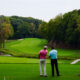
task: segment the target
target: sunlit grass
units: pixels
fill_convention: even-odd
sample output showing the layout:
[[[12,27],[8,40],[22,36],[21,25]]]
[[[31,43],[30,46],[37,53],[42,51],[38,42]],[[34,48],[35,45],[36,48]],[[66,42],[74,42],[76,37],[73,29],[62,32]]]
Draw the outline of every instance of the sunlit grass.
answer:
[[[6,49],[8,49],[17,53],[17,54],[21,53],[19,54],[26,54],[35,55],[36,54],[38,56],[39,51],[44,48],[42,47],[47,44],[47,40],[43,39],[35,38],[26,38],[22,40],[13,40],[9,42],[10,41],[6,42]],[[66,58],[70,57],[68,58],[73,57],[80,58],[80,50],[76,50],[66,49],[57,49],[58,51],[58,57],[68,57]],[[49,55],[50,48],[48,48],[48,53]]]

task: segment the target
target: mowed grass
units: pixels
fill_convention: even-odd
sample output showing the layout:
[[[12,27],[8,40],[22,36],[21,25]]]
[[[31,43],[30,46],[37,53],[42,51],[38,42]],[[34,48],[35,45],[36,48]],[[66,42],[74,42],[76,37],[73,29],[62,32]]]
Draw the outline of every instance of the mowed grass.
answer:
[[[9,64],[7,63],[12,64],[14,63],[15,64],[22,64],[31,63],[31,64],[35,63],[39,63],[39,59],[31,58],[26,58],[14,57],[4,56],[0,56],[0,63],[2,64],[6,63],[4,64]],[[58,60],[58,63],[69,64],[74,60]],[[50,59],[46,59],[46,63],[50,63]]]
[[[38,54],[38,53],[43,47],[43,46],[47,44],[47,40],[43,39],[33,38],[26,38],[22,40],[14,40],[6,43],[6,48],[17,52],[31,54]]]
[[[51,74],[51,68],[50,59],[48,59],[46,60],[47,64],[46,65],[48,77],[40,77],[39,66],[39,59],[29,58],[18,57],[4,56],[0,56],[0,80],[80,80],[80,62],[79,62],[73,65],[71,64],[70,63],[75,60],[60,60],[59,58],[58,63],[58,65],[60,73],[61,76],[59,77],[56,76],[56,72],[55,75],[55,77],[52,77]],[[47,41],[43,39],[33,38],[26,38],[23,40],[18,40],[8,41],[6,44],[6,49],[10,50],[14,52],[16,52],[16,54],[22,53],[23,54],[27,54],[31,55],[34,54],[38,55],[38,52],[42,49],[45,44],[47,44]],[[62,49],[57,49],[58,51],[58,57],[73,57],[80,58],[80,50],[76,50]],[[48,53],[50,50],[50,48],[48,48]]]
[[[40,74],[39,69],[39,64],[0,64],[0,80],[80,80],[80,65],[76,64],[78,65],[64,64],[58,64],[59,70],[61,76],[59,77],[56,76],[56,72],[55,75],[55,77],[52,77],[51,74],[51,65],[49,64],[45,65],[47,66],[47,71],[48,77],[40,77],[40,76],[39,72]]]
[[[41,49],[43,49],[43,46],[47,44],[47,40],[43,39],[35,38],[26,38],[22,40],[14,40],[6,42],[6,49],[8,49],[17,53],[17,54],[21,53],[19,54],[28,54],[32,55],[36,54],[38,57],[38,54]],[[80,58],[80,50],[76,50],[66,49],[57,49],[58,51],[58,57],[73,57]],[[48,48],[48,53],[50,50],[50,48]]]
[[[52,79],[57,80],[79,80],[80,78],[80,65],[78,61],[78,63],[73,65],[69,63],[73,62],[71,61],[73,60],[58,60],[58,65],[60,73],[61,76],[59,77],[56,76],[56,71],[55,73],[55,77],[52,77],[51,74],[51,68],[50,59],[47,59],[46,62],[47,62],[46,67],[48,76],[47,78],[45,77],[40,77],[39,66],[39,59],[27,58],[14,57],[6,56],[0,56],[0,80],[54,80]]]

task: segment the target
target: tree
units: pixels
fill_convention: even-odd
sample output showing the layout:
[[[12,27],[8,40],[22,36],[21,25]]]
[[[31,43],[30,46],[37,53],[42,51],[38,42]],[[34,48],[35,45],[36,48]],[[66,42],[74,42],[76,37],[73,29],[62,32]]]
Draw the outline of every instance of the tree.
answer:
[[[30,27],[29,28],[30,24],[26,22],[23,23],[19,25],[18,25],[16,33],[17,34],[16,37],[19,38],[25,38],[29,36],[30,34],[30,29],[29,31]]]
[[[29,24],[29,34],[28,33],[25,34],[26,35],[26,37],[39,37],[39,35],[38,35],[38,28],[39,28],[39,26],[42,22],[41,20],[35,19],[31,17],[19,17],[19,16],[11,16],[11,17],[9,17],[10,18],[11,24],[12,24],[14,31],[14,34],[13,36],[12,39],[18,39],[18,38],[23,38],[23,36],[25,37],[22,33],[22,32],[20,32],[18,29],[19,29],[19,25],[20,27],[23,27],[25,22],[26,23]],[[18,34],[18,32],[20,33]],[[21,25],[21,26],[20,26]],[[23,25],[23,26],[22,25]],[[22,37],[21,37],[22,36]]]
[[[47,39],[47,22],[44,22],[43,20],[42,24],[39,25],[38,32],[41,37],[42,35],[42,37]]]
[[[0,47],[2,48],[6,47],[4,46],[5,42],[5,41],[8,37],[13,35],[13,29],[10,23],[9,18],[8,18],[4,16],[0,16]]]
[[[80,10],[73,10],[73,11],[66,13],[63,15],[61,14],[57,16],[53,19],[52,19],[45,25],[48,27],[44,27],[46,26],[41,24],[43,26],[40,28],[40,32],[41,31],[43,36],[45,37],[43,38],[47,37],[45,38],[49,41],[47,42],[51,42],[51,41],[57,44],[58,46],[60,44],[61,46],[61,44],[65,46],[67,45],[75,48],[79,47],[80,48],[79,44],[80,46]]]
[[[35,28],[35,24],[34,23],[30,23],[29,29],[30,31],[29,30],[30,34],[30,37],[35,37],[36,32]]]

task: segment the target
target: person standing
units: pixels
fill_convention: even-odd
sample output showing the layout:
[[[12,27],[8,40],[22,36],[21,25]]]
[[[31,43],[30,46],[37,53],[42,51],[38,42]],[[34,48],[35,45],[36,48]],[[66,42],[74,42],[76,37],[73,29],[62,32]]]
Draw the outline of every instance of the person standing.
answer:
[[[57,50],[53,49],[55,48],[53,46],[52,49],[49,53],[49,56],[51,60],[51,64],[52,72],[52,76],[54,76],[54,65],[56,69],[57,76],[60,76],[59,73],[57,60]]]
[[[47,45],[46,47],[45,45],[43,50],[40,50],[39,54],[40,64],[40,76],[43,76],[42,71],[42,65],[44,65],[44,76],[47,77],[46,70],[46,56],[48,52],[47,49]]]

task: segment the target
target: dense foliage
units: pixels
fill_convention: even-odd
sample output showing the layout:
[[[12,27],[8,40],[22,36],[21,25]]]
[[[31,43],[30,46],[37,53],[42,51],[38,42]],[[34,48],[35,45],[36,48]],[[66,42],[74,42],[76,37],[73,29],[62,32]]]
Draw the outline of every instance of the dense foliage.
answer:
[[[40,20],[29,17],[23,17],[13,16],[9,18],[11,19],[10,20],[12,25],[14,29],[14,34],[12,38],[13,39],[25,38],[30,37],[39,37],[37,30],[38,30],[39,24],[40,24],[43,22]]]
[[[11,26],[9,18],[2,16],[0,16],[0,48],[3,48],[4,46],[5,41],[8,37],[13,35],[13,27]]]
[[[42,37],[47,39],[50,44],[50,46],[56,45],[55,46],[58,46],[59,47],[60,46],[60,47],[65,47],[65,46],[69,48],[69,47],[72,47],[73,46],[75,48],[79,47],[80,44],[80,10],[73,10],[73,11],[64,14],[64,15],[61,14],[55,17],[54,19],[52,19],[49,22],[45,22],[40,20],[42,20],[35,19],[31,17],[18,17],[18,16],[5,17],[5,20],[2,20],[2,18],[0,17],[0,26],[5,26],[5,29],[4,30],[6,31],[6,30],[9,30],[9,31],[7,31],[7,35],[6,32],[5,33],[6,34],[6,38],[8,38],[9,37],[9,39],[20,39],[20,38],[27,38],[28,37],[30,38],[30,37],[37,37],[37,38]],[[11,27],[9,28],[9,26],[11,26],[12,24],[13,30],[14,30],[14,35],[12,37],[10,37],[8,35],[11,35],[10,29]],[[2,34],[0,35],[1,38],[1,35],[3,35],[0,30],[0,33]],[[4,33],[4,31],[2,31]],[[7,18],[9,18],[7,19]],[[7,24],[7,23],[9,23]],[[7,28],[7,29],[6,29]],[[8,28],[9,28],[9,29]],[[9,32],[9,33],[8,33]]]
[[[43,22],[40,20],[29,17],[25,18],[27,17],[22,17],[14,16],[8,17],[1,15],[0,18],[0,47],[4,47],[5,40],[8,39],[17,39],[31,37],[40,37],[38,33],[38,29],[39,25]]]
[[[51,19],[48,23],[42,23],[39,28],[39,30],[40,34],[50,42],[52,41],[53,45],[54,43],[58,45],[59,43],[60,45],[60,47],[64,45],[70,47],[71,46],[72,48],[72,46],[76,48],[79,47],[80,43],[80,10],[76,10],[69,12],[64,14],[64,15],[61,14],[57,16],[56,17],[55,19]]]

